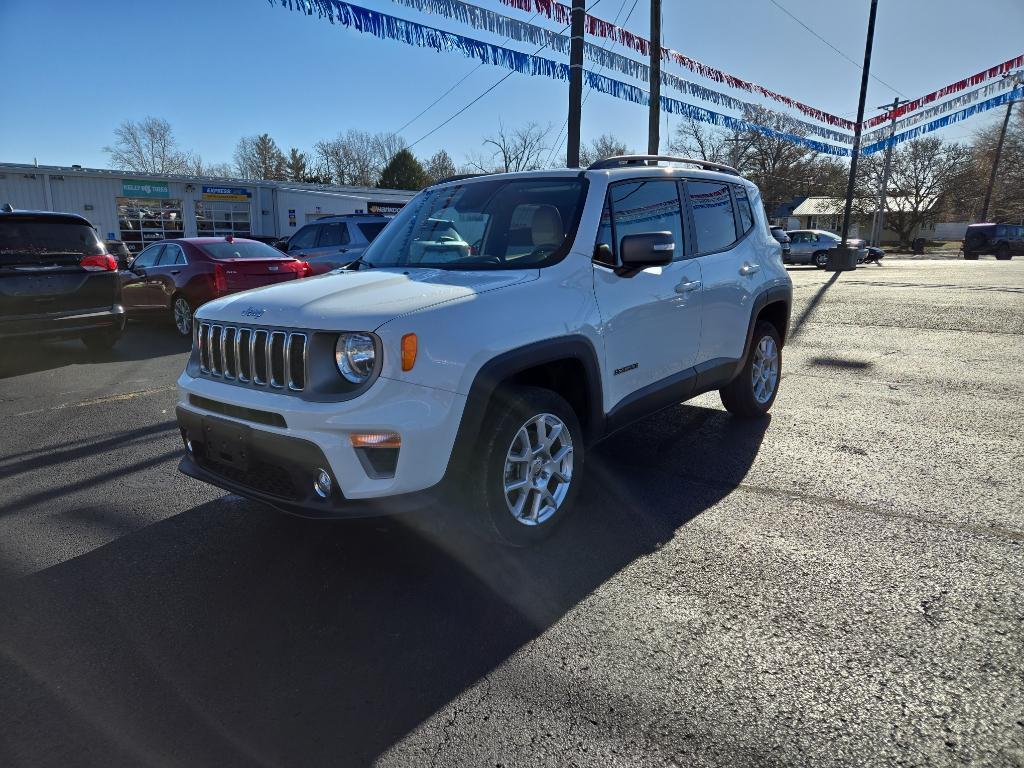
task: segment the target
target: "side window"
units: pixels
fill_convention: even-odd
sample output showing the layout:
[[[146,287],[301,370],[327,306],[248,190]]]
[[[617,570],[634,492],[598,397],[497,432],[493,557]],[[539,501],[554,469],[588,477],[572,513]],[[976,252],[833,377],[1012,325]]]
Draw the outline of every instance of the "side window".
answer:
[[[1007,228],[1003,225],[998,225],[995,230],[995,238],[1002,239],[1006,237],[1006,230]]]
[[[177,254],[173,264],[177,265],[184,265],[188,263],[186,258],[184,252],[183,248],[179,246],[176,250],[177,250]]]
[[[159,244],[146,249],[132,262],[132,267],[152,267],[156,265],[166,246]]]
[[[731,197],[729,191],[729,184],[720,182],[707,182],[687,181],[686,186],[693,213],[698,254],[706,254],[726,249],[737,239],[736,226]]]
[[[319,238],[317,243],[317,247],[326,247],[346,245],[351,241],[346,223],[335,222],[321,225]]]
[[[319,226],[315,225],[307,225],[298,231],[289,241],[289,249],[306,249],[315,247]]]
[[[651,180],[619,183],[611,186],[609,192],[614,250],[617,259],[622,240],[625,236],[665,231],[673,232],[675,244],[675,261],[685,258],[679,188],[675,180]],[[602,226],[599,230],[599,240],[604,229],[604,215],[602,215]]]
[[[176,263],[176,258],[181,249],[176,245],[166,244],[155,266],[169,266]]]
[[[753,227],[753,215],[746,188],[740,184],[733,187],[735,200],[738,211],[741,237],[750,231]]]

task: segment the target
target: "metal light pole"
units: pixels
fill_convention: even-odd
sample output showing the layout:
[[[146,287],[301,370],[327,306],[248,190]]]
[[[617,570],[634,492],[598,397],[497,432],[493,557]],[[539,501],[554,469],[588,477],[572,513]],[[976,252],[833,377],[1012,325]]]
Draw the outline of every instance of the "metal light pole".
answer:
[[[854,193],[857,164],[860,147],[862,128],[869,74],[878,0],[871,0],[864,60],[853,146],[842,230],[842,241],[839,247],[829,250],[828,270],[837,271],[856,269],[856,252],[847,245]]]
[[[659,154],[660,142],[660,106],[661,84],[661,54],[662,50],[661,35],[661,0],[651,0],[650,35],[650,93],[648,154],[655,155]]]
[[[1011,98],[1008,102],[997,145],[996,151],[984,200],[980,221],[987,221],[993,191],[1005,137],[1015,101]],[[1021,84],[1021,72],[1003,75],[1003,79],[1012,80],[1015,88]]]
[[[887,186],[890,173],[893,146],[891,142],[886,147],[883,166],[883,171],[876,215],[870,240],[871,244],[876,246],[880,245],[881,236],[884,231],[884,225],[886,210]],[[903,100],[897,97],[890,106],[879,107],[879,109],[887,109],[894,114]],[[895,127],[897,116],[893,114],[890,125],[889,140],[895,135]]]
[[[583,91],[583,63],[585,8],[585,0],[573,0],[571,20],[569,100],[568,112],[567,166],[571,168],[579,167],[580,162],[582,97]]]

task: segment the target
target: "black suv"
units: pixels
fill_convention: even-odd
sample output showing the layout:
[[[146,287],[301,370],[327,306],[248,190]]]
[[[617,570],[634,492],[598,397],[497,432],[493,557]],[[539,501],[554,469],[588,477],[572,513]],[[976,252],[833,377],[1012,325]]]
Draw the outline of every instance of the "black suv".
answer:
[[[1024,226],[993,223],[984,223],[969,225],[965,235],[963,248],[965,260],[977,260],[980,255],[993,255],[1000,260],[1009,260],[1014,255],[1024,254]]]
[[[81,338],[91,350],[111,349],[123,331],[126,317],[121,302],[121,284],[116,259],[109,254],[88,220],[74,214],[15,210],[8,204],[0,207],[0,338],[29,337]]]

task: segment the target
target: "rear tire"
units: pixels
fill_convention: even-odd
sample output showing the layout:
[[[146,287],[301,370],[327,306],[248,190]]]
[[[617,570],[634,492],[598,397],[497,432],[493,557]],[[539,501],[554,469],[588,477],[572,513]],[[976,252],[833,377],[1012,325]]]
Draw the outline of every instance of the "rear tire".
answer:
[[[565,399],[548,389],[525,387],[502,387],[495,392],[492,405],[482,428],[478,459],[472,473],[469,515],[473,515],[478,528],[486,537],[511,546],[528,546],[546,539],[571,512],[580,491],[584,466],[584,447],[582,430],[577,416]]]
[[[99,353],[110,352],[122,335],[123,331],[119,328],[115,328],[89,332],[80,338],[90,351]]]
[[[176,294],[173,298],[171,304],[171,310],[172,320],[179,335],[185,338],[191,338],[194,319],[194,310],[186,298],[180,294]]]
[[[978,254],[966,254],[965,252],[964,256],[964,260],[978,260],[979,257]]]
[[[719,390],[722,403],[729,412],[741,418],[759,418],[767,414],[775,401],[781,381],[782,359],[782,347],[780,338],[775,326],[767,322],[759,322],[756,326],[745,362],[739,374],[725,387]]]
[[[819,269],[823,269],[827,266],[828,260],[828,253],[825,251],[818,251],[813,254],[811,262]]]

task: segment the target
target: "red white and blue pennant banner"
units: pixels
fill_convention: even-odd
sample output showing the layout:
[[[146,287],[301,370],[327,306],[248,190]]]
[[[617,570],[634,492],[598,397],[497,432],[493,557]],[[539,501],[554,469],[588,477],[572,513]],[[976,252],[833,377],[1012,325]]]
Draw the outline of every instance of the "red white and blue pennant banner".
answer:
[[[662,48],[662,59],[686,68],[702,77],[739,89],[758,94],[795,109],[807,116],[824,123],[849,130],[855,130],[854,122],[813,107],[749,81],[742,79],[700,62],[672,49]],[[649,57],[650,45],[648,40],[611,23],[587,14],[585,24],[587,34],[612,40]],[[502,4],[527,12],[536,12],[553,19],[558,23],[568,25],[571,20],[571,7],[551,0],[499,0]]]
[[[397,4],[422,12],[442,16],[516,41],[549,48],[563,55],[569,55],[570,40],[568,36],[500,14],[460,0],[392,0]],[[699,100],[744,113],[765,108],[700,85],[662,70],[661,81],[664,86]],[[584,57],[600,66],[646,82],[651,82],[649,65],[586,42],[584,48]],[[852,135],[769,110],[765,110],[796,131],[810,133],[835,142],[852,144]]]
[[[368,9],[340,0],[278,0],[278,4],[309,15],[315,14],[330,21],[382,39],[395,40],[409,45],[442,51],[458,51],[468,57],[525,74],[545,76],[556,80],[569,81],[569,65],[442,30]],[[836,156],[850,156],[851,150],[784,131],[780,131],[745,120],[722,114],[664,96],[659,100],[665,113],[684,115],[699,121],[737,130],[749,130],[795,143],[815,151]],[[643,105],[649,104],[649,93],[639,87],[590,71],[584,71],[585,82],[592,89],[624,100]],[[275,0],[267,0],[272,6]]]
[[[946,86],[931,93],[901,105],[892,110],[864,121],[863,128],[869,129],[888,121],[894,117],[898,118],[945,97],[953,94],[1024,67],[1024,54],[1018,56]]]

